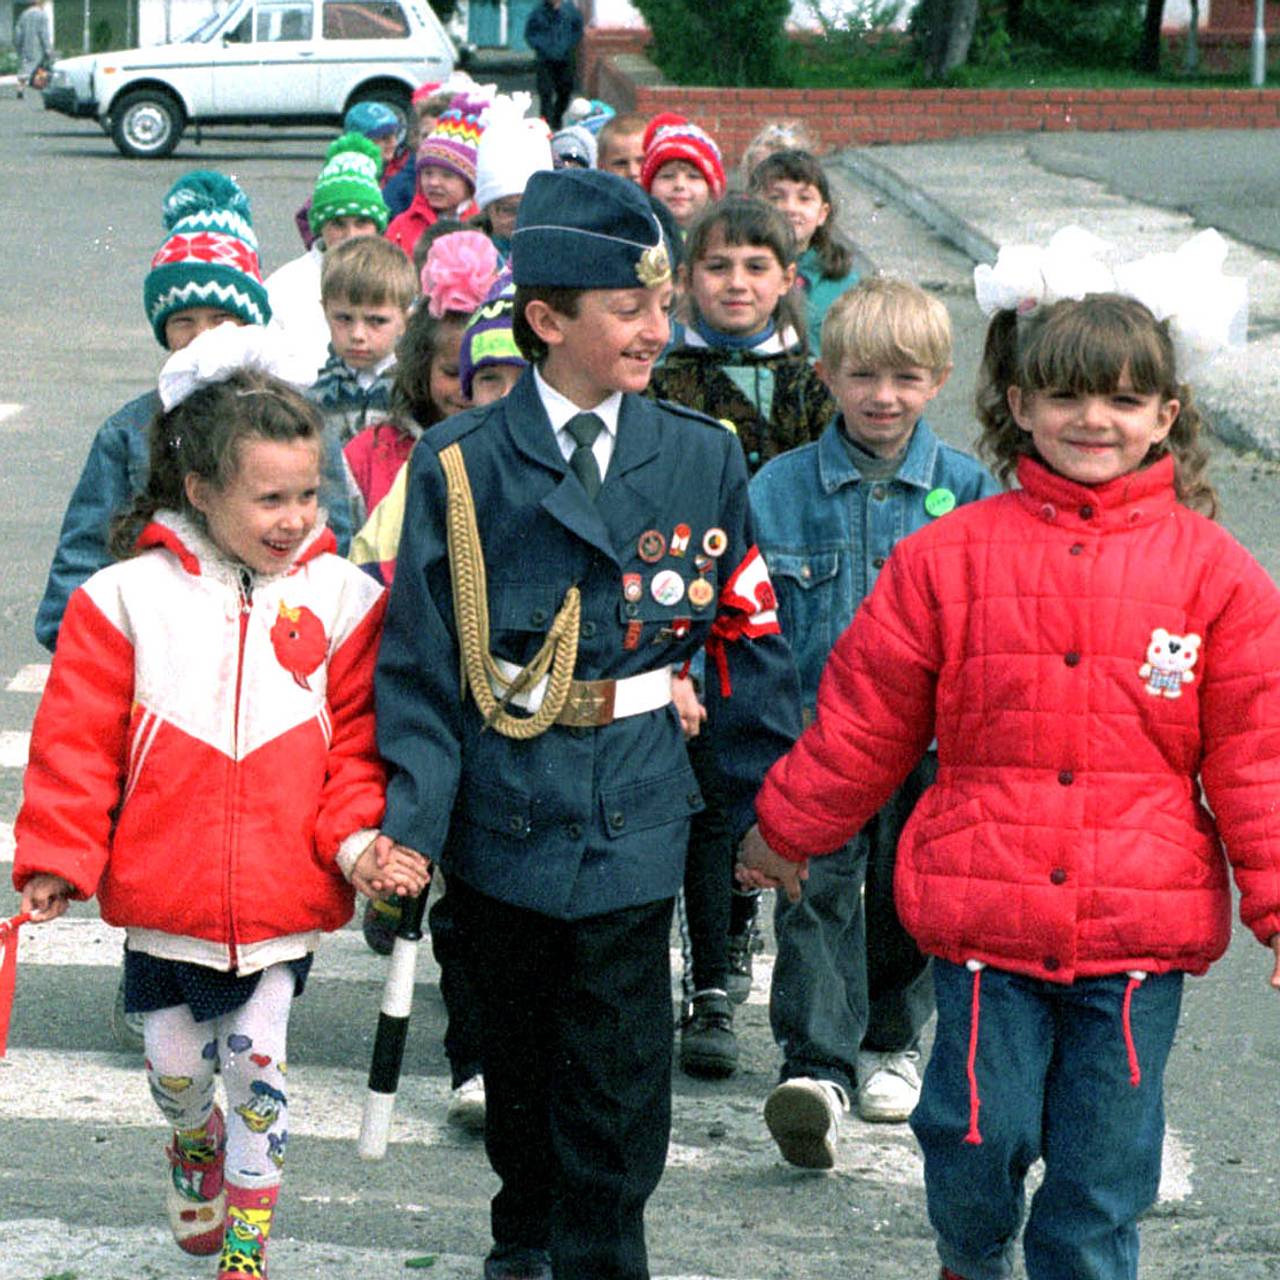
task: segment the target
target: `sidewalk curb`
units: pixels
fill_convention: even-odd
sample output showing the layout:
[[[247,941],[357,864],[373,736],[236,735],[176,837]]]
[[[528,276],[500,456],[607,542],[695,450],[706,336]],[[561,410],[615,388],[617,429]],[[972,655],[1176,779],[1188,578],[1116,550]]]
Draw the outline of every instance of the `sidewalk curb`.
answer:
[[[976,263],[994,263],[1001,246],[894,170],[870,158],[863,149],[845,151],[835,158],[835,163],[843,167],[856,178],[880,191],[917,216],[933,230]]]

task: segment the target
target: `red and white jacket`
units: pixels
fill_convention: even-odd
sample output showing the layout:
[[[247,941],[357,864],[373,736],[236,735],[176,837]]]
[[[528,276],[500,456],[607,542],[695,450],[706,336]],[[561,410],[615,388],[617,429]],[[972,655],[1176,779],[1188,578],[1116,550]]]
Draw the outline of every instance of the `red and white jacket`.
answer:
[[[937,733],[940,775],[918,804],[900,840],[894,890],[902,922],[924,950],[958,964],[975,961],[1053,981],[1134,971],[1203,970],[1227,948],[1231,906],[1227,858],[1235,870],[1244,921],[1264,944],[1280,930],[1280,595],[1262,568],[1226,531],[1176,502],[1169,458],[1103,486],[1080,487],[1027,458],[1018,467],[1022,490],[970,504],[899,543],[871,593],[831,654],[819,687],[817,720],[769,774],[756,802],[761,832],[775,850],[794,859],[839,848],[877,811]]]
[[[353,892],[345,877],[382,818],[386,782],[374,738],[373,677],[386,594],[370,577],[336,555],[331,532],[314,532],[287,571],[261,577],[225,559],[191,520],[163,511],[138,540],[143,553],[97,572],[71,597],[34,729],[16,833],[14,884],[19,890],[37,871],[58,874],[84,898],[97,892],[104,921],[129,928],[129,947],[164,957],[248,973],[304,954],[315,946],[316,931],[338,929],[353,915]]]

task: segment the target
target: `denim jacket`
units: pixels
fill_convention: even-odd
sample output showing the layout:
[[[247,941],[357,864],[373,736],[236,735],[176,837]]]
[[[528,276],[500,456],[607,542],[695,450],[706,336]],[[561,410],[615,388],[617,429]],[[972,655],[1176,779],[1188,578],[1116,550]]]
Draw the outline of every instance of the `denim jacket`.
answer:
[[[918,423],[896,477],[889,481],[865,482],[841,437],[841,418],[837,415],[818,440],[770,460],[749,483],[758,546],[766,561],[778,601],[780,622],[798,666],[803,707],[810,713],[815,705],[819,678],[832,647],[850,622],[897,542],[934,520],[925,504],[935,508],[949,505],[948,492],[957,506],[1000,492],[997,482],[978,461],[940,441],[923,420]]]

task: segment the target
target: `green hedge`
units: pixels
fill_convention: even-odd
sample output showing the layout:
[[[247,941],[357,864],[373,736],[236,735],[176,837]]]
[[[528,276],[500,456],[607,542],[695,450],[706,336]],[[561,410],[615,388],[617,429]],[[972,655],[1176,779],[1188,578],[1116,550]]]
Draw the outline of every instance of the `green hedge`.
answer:
[[[649,54],[668,78],[678,84],[766,87],[787,84],[784,26],[790,11],[790,0],[633,0],[654,36]]]

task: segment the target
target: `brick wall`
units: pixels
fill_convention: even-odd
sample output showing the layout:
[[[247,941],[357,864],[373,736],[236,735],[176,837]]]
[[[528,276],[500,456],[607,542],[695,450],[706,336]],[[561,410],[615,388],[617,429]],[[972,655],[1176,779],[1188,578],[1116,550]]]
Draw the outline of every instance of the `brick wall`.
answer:
[[[767,120],[781,118],[802,119],[824,150],[881,143],[902,143],[1014,131],[1099,131],[1181,129],[1259,129],[1280,127],[1280,90],[1158,89],[1130,90],[785,90],[684,87],[663,84],[659,72],[631,46],[626,53],[600,55],[595,62],[595,80],[586,80],[589,91],[623,109],[650,115],[663,111],[679,111],[706,129],[720,144],[727,166],[736,164],[750,139]]]

